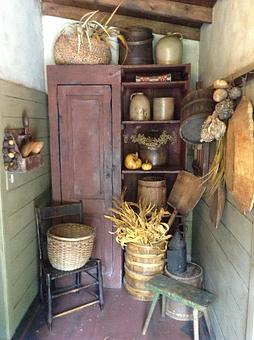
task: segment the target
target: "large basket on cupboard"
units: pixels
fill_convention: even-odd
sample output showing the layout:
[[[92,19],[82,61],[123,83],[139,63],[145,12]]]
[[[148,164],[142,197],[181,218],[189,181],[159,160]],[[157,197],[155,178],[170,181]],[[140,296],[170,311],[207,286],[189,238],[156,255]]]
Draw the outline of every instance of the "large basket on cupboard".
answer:
[[[95,228],[83,224],[71,223],[65,223],[52,226],[47,233],[47,243],[48,257],[50,262],[53,267],[59,270],[68,271],[77,269],[85,265],[91,256],[92,251],[95,237]]]
[[[110,64],[111,60],[111,52],[109,44],[102,40],[98,40],[94,38],[90,38],[90,44],[87,38],[83,37],[79,49],[78,39],[78,35],[74,34],[61,34],[56,41],[54,48],[54,56],[56,64]]]

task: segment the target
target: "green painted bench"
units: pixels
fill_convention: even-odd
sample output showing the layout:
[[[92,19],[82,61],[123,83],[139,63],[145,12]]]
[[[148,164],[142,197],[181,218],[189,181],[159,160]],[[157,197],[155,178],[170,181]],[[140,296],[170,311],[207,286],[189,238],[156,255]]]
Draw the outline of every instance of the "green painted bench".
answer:
[[[214,300],[216,296],[209,292],[190,285],[186,284],[164,275],[158,275],[149,280],[146,284],[146,288],[150,289],[154,293],[154,297],[149,310],[142,332],[143,335],[145,335],[147,330],[153,313],[156,305],[161,295],[162,297],[162,316],[165,317],[166,305],[166,297],[172,300],[193,308],[194,337],[195,340],[199,340],[199,321],[198,312],[203,312],[207,316],[207,308]]]

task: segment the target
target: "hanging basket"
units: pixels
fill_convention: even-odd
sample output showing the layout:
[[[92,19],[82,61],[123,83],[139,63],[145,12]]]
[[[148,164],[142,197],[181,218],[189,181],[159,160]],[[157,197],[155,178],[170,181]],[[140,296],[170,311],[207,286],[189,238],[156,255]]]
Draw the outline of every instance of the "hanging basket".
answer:
[[[111,60],[111,52],[110,47],[107,43],[102,40],[98,40],[94,38],[90,38],[91,45],[89,45],[88,39],[84,36],[80,45],[80,48],[78,48],[78,35],[73,33],[71,34],[61,34],[57,40],[54,46],[54,56],[56,64],[110,64]]]
[[[85,265],[90,257],[92,252],[95,235],[95,230],[93,227],[81,224],[71,223],[66,223],[64,224],[60,224],[53,226],[48,230],[47,234],[48,256],[50,262],[53,267],[59,270],[68,271],[77,269]]]

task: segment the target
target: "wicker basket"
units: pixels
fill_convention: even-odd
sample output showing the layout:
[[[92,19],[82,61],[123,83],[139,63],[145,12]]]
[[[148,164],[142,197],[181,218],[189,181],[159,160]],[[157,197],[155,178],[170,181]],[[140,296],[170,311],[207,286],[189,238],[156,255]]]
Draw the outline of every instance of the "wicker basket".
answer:
[[[70,223],[60,224],[53,226],[48,230],[47,234],[48,256],[50,262],[53,267],[60,270],[67,271],[77,269],[83,266],[87,262],[90,257],[92,252],[95,235],[95,230],[93,227],[82,224]]]
[[[80,46],[80,50],[78,52],[78,36],[75,34],[61,34],[56,41],[54,48],[54,55],[56,64],[110,64],[111,60],[111,53],[110,46],[104,41],[91,38],[91,49],[89,45],[87,38],[83,36],[83,41]]]

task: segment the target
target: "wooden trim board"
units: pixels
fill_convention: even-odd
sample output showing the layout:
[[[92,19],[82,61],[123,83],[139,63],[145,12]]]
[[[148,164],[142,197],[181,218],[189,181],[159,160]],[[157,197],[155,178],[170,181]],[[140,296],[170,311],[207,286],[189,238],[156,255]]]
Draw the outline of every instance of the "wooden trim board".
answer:
[[[200,39],[200,32],[199,28],[189,27],[182,25],[171,23],[165,22],[161,22],[157,20],[152,20],[145,18],[139,18],[132,16],[117,15],[113,17],[111,24],[121,29],[125,29],[131,26],[136,26],[138,25],[150,28],[155,33],[164,35],[168,32],[180,32],[185,39],[197,40],[198,42]],[[81,8],[72,6],[61,5],[48,2],[42,2],[42,11],[43,15],[55,16],[69,19],[78,20],[85,14],[91,11],[90,9]],[[106,16],[109,14],[105,12],[101,12],[101,16]]]

